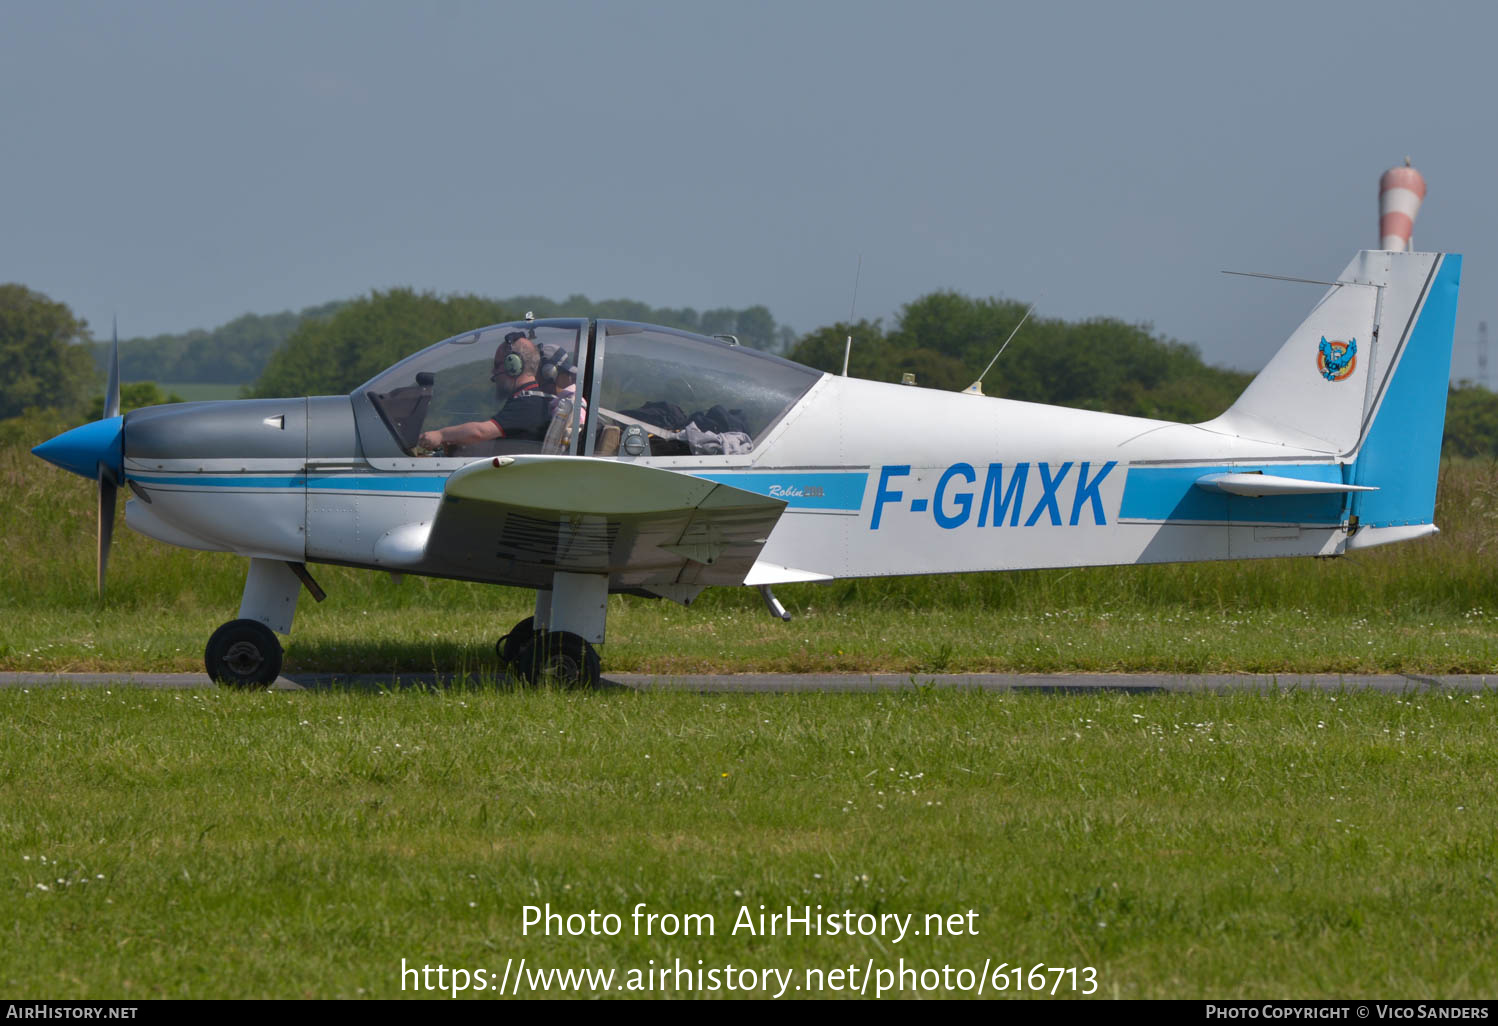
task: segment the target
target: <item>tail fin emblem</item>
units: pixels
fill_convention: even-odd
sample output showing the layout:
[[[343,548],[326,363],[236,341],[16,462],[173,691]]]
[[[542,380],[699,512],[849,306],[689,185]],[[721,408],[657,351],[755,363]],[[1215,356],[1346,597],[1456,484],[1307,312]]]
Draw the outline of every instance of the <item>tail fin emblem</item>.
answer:
[[[1356,340],[1340,341],[1329,341],[1323,335],[1318,346],[1317,366],[1320,373],[1326,380],[1336,382],[1344,380],[1355,371],[1357,347]]]

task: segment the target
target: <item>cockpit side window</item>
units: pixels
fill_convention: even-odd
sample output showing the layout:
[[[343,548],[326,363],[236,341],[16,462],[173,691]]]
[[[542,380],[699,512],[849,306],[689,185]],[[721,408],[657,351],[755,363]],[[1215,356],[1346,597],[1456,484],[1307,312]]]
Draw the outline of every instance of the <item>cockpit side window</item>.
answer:
[[[579,342],[585,335],[586,321],[568,320],[502,324],[455,336],[404,360],[361,387],[408,455],[431,449],[421,444],[424,436],[431,442],[431,433],[468,424],[503,423],[511,425],[509,436],[444,444],[442,455],[481,456],[510,452],[542,452],[556,405],[557,366],[576,364]],[[505,338],[522,338],[535,350],[541,362],[535,383],[516,390],[508,387],[514,380],[495,374],[509,349]],[[512,424],[525,420],[526,424],[518,431]]]
[[[599,455],[732,455],[752,451],[793,404],[822,376],[819,372],[761,352],[701,336],[641,325],[606,322],[606,342],[601,367],[600,411],[589,427],[598,432],[594,452]]]

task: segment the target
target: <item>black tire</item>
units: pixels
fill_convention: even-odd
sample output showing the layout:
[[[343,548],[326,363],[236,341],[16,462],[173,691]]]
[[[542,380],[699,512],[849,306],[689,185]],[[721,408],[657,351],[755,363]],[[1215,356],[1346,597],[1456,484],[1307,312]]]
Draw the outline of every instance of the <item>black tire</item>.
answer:
[[[283,649],[274,632],[257,620],[239,619],[222,625],[210,637],[205,650],[205,667],[211,679],[230,686],[247,687],[269,685],[279,676],[283,659]]]
[[[496,642],[496,653],[501,663],[507,665],[515,662],[519,649],[523,643],[531,640],[536,633],[534,625],[534,615],[521,621],[508,633]]]
[[[568,688],[592,688],[598,685],[601,673],[600,659],[594,647],[578,635],[568,632],[537,633],[528,643],[522,643],[516,652],[515,664],[519,673],[532,685],[551,681]]]

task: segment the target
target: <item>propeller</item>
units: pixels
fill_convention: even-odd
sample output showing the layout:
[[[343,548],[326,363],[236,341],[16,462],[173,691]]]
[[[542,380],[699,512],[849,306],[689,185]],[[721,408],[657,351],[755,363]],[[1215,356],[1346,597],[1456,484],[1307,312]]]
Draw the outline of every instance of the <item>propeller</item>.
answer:
[[[98,511],[97,552],[97,586],[100,597],[104,593],[107,565],[111,547],[118,486],[114,481],[111,471],[101,463],[98,470]]]
[[[97,464],[98,503],[97,556],[97,587],[100,597],[104,593],[107,565],[111,547],[119,482],[116,467],[101,459]],[[102,420],[109,420],[118,416],[121,402],[119,374],[119,348],[116,318],[112,325],[112,346],[109,373]]]
[[[100,420],[75,427],[33,448],[33,454],[65,470],[96,481],[98,489],[97,582],[99,593],[103,594],[115,516],[117,493],[125,479],[123,469],[123,418],[120,414],[121,399],[118,334],[115,326],[103,415]]]

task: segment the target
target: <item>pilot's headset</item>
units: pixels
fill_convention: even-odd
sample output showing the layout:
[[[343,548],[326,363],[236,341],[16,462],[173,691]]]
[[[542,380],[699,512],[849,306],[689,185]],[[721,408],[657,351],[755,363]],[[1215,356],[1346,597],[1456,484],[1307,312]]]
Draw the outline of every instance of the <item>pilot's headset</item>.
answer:
[[[570,361],[570,353],[560,345],[547,347],[551,350],[549,354],[545,356],[538,369],[538,379],[541,384],[547,386],[554,385],[560,369],[569,365]]]
[[[491,376],[491,381],[495,381],[501,372],[513,378],[519,378],[523,370],[524,362],[521,356],[514,351],[513,344],[517,341],[526,337],[526,333],[522,331],[512,331],[505,336],[502,346],[505,353],[501,366]]]

